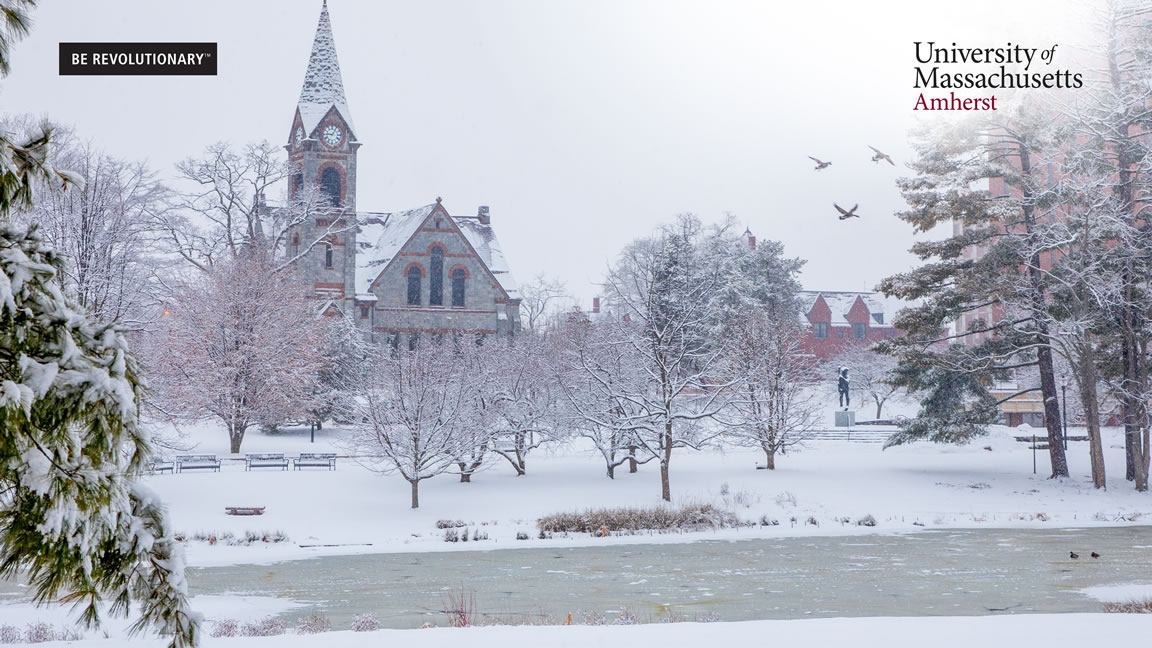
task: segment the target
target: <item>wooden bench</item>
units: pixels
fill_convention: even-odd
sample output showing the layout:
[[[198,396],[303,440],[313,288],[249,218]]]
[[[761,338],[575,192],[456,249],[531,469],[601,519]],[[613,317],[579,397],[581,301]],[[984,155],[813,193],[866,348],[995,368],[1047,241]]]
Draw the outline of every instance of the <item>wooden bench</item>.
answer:
[[[263,515],[266,507],[224,507],[227,515],[246,516]]]
[[[168,472],[173,472],[175,465],[173,461],[162,459],[157,459],[150,462],[148,468],[148,473],[152,474]]]
[[[294,469],[298,470],[303,467],[325,467],[335,471],[336,453],[301,453],[298,457],[293,460]]]
[[[210,469],[219,473],[220,467],[220,460],[214,455],[180,455],[175,458],[175,472],[178,473],[188,469]]]
[[[255,453],[253,454],[246,454],[245,470],[247,471],[253,468],[268,467],[276,467],[286,471],[288,467],[289,460],[281,453]]]

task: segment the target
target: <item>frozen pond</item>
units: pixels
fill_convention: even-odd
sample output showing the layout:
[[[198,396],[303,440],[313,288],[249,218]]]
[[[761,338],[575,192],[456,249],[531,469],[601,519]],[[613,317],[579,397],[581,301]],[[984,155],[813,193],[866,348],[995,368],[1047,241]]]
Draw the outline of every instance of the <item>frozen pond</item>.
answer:
[[[714,612],[723,621],[850,616],[977,615],[1003,613],[1100,611],[1100,603],[1078,593],[1084,587],[1122,582],[1152,582],[1152,527],[1079,530],[951,530],[895,536],[880,535],[547,549],[530,549],[327,557],[259,566],[195,568],[188,571],[192,594],[244,593],[291,598],[306,604],[285,616],[296,618],[317,611],[330,617],[335,629],[347,628],[356,614],[371,612],[387,627],[410,628],[429,622],[444,626],[447,595],[465,590],[475,592],[475,608],[481,615],[509,621],[539,619],[545,615],[562,622],[570,612],[575,623],[591,612],[613,619],[625,607],[641,622],[658,620],[669,608],[681,618],[699,618]],[[1083,555],[1078,561],[1069,559],[1070,549]],[[1092,550],[1103,555],[1098,561],[1088,558]]]

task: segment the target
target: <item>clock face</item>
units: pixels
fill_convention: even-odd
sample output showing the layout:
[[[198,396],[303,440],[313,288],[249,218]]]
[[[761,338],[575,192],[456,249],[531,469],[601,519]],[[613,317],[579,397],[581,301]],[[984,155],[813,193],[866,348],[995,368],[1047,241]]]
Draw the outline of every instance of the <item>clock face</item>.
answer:
[[[330,146],[335,146],[342,140],[342,133],[340,128],[335,125],[327,125],[322,132],[322,136],[325,142]]]
[[[304,138],[304,132],[301,126],[296,128],[294,135],[294,142],[297,147],[299,146]]]

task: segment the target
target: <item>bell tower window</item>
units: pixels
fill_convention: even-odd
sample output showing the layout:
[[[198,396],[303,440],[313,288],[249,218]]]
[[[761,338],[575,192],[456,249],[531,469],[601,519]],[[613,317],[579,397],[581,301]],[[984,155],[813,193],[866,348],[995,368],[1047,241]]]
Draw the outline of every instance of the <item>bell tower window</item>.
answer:
[[[321,174],[321,190],[329,199],[331,206],[339,206],[341,202],[341,178],[339,170],[334,167],[326,167]]]

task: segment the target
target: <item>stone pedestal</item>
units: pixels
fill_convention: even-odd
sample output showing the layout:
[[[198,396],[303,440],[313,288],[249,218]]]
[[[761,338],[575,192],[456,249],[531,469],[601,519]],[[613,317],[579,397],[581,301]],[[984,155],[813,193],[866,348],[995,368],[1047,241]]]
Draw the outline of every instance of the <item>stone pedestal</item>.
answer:
[[[835,427],[853,427],[855,423],[855,411],[843,411],[839,410],[835,412]]]

